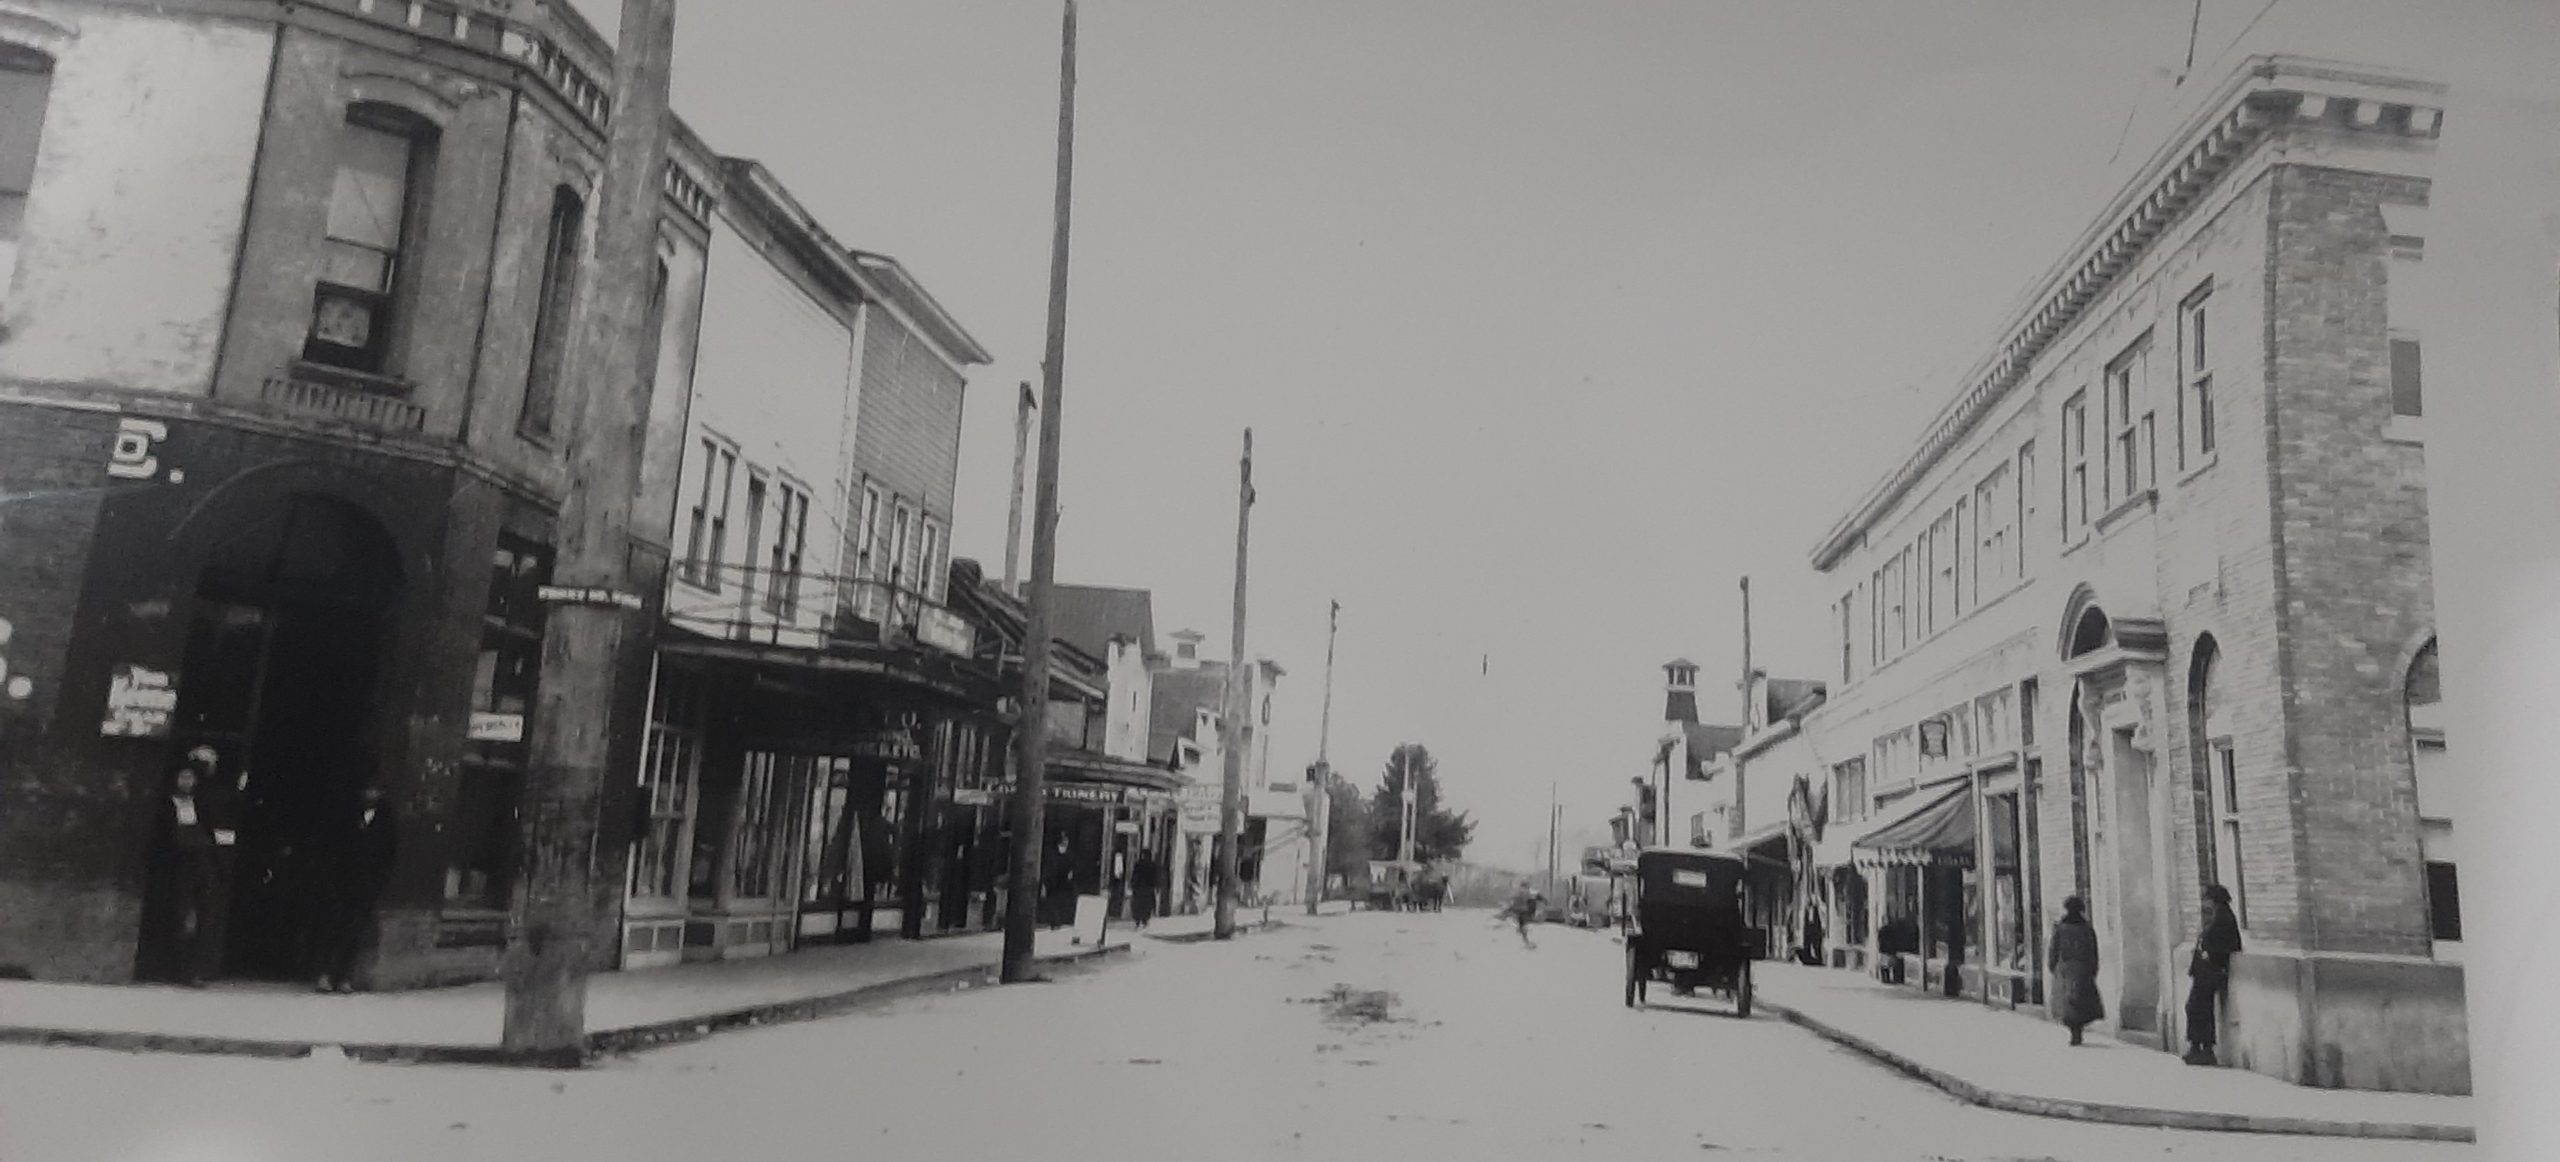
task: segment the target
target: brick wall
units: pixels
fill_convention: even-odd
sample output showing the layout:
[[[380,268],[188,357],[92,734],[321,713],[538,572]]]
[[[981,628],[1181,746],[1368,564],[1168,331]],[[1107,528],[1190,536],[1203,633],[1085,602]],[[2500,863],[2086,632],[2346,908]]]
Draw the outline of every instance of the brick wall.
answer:
[[[2434,623],[2422,452],[2384,436],[2391,416],[2385,295],[2388,247],[2381,202],[2423,203],[2423,181],[2294,165],[2279,173],[2271,211],[2273,448],[2291,720],[2297,779],[2297,841],[2311,887],[2302,944],[2314,950],[2424,955],[2429,950],[2412,765],[2405,727],[2404,686],[2411,647]]]

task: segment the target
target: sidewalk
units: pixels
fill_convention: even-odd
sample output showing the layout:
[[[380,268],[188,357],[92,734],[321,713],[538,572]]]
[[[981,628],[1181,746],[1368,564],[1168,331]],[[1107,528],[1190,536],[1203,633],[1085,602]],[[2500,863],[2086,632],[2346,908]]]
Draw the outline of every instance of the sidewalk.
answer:
[[[362,1060],[571,1066],[578,1062],[561,1057],[528,1060],[500,1050],[505,994],[497,982],[382,994],[323,995],[290,985],[218,985],[202,991],[160,986],[110,986],[0,981],[0,1043],[81,1045],[122,1050],[298,1057],[333,1047]],[[597,974],[589,980],[586,1058],[697,1038],[730,1029],[809,1019],[897,994],[991,978],[1002,957],[1002,933],[974,933],[921,941],[885,939],[866,944],[829,946],[769,957]],[[1129,933],[1116,925],[1103,948],[1073,945],[1070,931],[1041,932],[1035,950],[1042,963],[1060,963],[1129,949]]]
[[[1214,913],[1205,909],[1198,913],[1164,915],[1154,918],[1142,934],[1153,939],[1174,943],[1188,943],[1211,939],[1214,929]],[[1293,921],[1306,919],[1305,904],[1301,902],[1286,905],[1274,904],[1266,910],[1259,906],[1238,908],[1236,914],[1236,930],[1241,933],[1265,927],[1284,927]],[[1351,909],[1349,902],[1336,900],[1319,904],[1319,916],[1346,915]],[[1115,921],[1114,932],[1120,931],[1125,925]]]
[[[2242,1069],[2187,1067],[2177,1055],[2126,1044],[2090,1031],[2082,1048],[2069,1047],[2065,1031],[2033,1009],[2007,1010],[1877,983],[1860,973],[1777,962],[1754,963],[1755,1000],[1784,1018],[1911,1074],[1975,1105],[2053,1117],[2169,1128],[2469,1142],[2474,1140],[2474,1111],[2469,1097],[2334,1090],[2303,1087]]]

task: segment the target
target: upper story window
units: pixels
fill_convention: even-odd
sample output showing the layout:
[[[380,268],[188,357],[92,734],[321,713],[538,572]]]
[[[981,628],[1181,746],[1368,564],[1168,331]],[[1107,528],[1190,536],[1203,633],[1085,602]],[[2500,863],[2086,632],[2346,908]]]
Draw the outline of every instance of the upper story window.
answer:
[[[2064,477],[2063,482],[2063,533],[2066,540],[2074,539],[2086,529],[2092,517],[2089,471],[2087,398],[2086,391],[2073,395],[2063,408]]]
[[[892,520],[888,559],[885,563],[888,578],[893,588],[909,588],[912,576],[910,555],[913,548],[914,513],[902,500],[895,507]]]
[[[685,580],[713,592],[720,592],[727,523],[736,466],[735,451],[707,438],[702,443],[703,466],[697,495],[689,516],[687,550],[679,573]]]
[[[767,474],[750,466],[747,486],[745,539],[741,542],[741,608],[748,611],[754,607],[757,572],[756,561],[762,538],[769,486]]]
[[[1177,657],[1184,661],[1192,661],[1197,659],[1198,655],[1197,645],[1189,641],[1183,641],[1177,644]]]
[[[2108,366],[2105,375],[2105,407],[2110,436],[2108,454],[2108,501],[2126,501],[2151,485],[2155,477],[2149,448],[2152,417],[2143,389],[2147,384],[2150,337],[2147,333]]]
[[[859,577],[866,580],[876,578],[876,559],[883,505],[883,494],[877,485],[866,483],[863,488],[861,512],[856,532],[857,546],[857,569]]]
[[[0,302],[6,302],[13,282],[22,235],[24,210],[32,185],[53,78],[53,60],[44,53],[0,42]]]
[[[780,486],[776,518],[777,532],[770,549],[770,576],[767,611],[786,620],[795,617],[798,611],[800,582],[804,565],[810,495],[786,482]]]
[[[1840,679],[1844,686],[1854,679],[1852,660],[1852,625],[1854,602],[1854,587],[1852,592],[1844,595],[1836,605],[1839,620],[1840,644]]]
[[[581,235],[585,212],[584,202],[573,190],[563,187],[555,191],[542,262],[531,358],[518,428],[528,435],[547,436],[552,433],[560,384],[568,349]],[[653,292],[653,308],[658,298]],[[659,269],[663,281],[663,263]]]
[[[2017,565],[2015,579],[2022,580],[2028,576],[2027,536],[2036,514],[2035,448],[2031,441],[2020,449],[2017,462],[2017,477],[2014,488],[2017,517],[2013,542]]]
[[[2412,300],[2417,297],[2421,271],[2421,245],[2418,239],[2394,239],[2394,251],[2387,271],[2386,296],[2390,384],[2393,415],[2404,417],[2422,417],[2420,333]]]
[[[422,200],[434,151],[435,129],[415,117],[386,106],[359,104],[350,108],[340,128],[335,176],[327,216],[323,260],[304,357],[312,361],[366,373],[389,373],[391,338],[408,303],[408,250],[421,234]]]
[[[920,568],[922,572],[914,587],[929,600],[939,602],[944,598],[942,581],[947,571],[941,567],[941,554],[945,551],[942,528],[938,520],[928,517],[923,520],[922,548],[920,555]]]
[[[2210,281],[2190,294],[2180,307],[2179,359],[2181,384],[2179,404],[2180,439],[2179,453],[2181,469],[2212,455],[2217,447],[2213,385],[2208,343],[2208,307],[2212,290]]]

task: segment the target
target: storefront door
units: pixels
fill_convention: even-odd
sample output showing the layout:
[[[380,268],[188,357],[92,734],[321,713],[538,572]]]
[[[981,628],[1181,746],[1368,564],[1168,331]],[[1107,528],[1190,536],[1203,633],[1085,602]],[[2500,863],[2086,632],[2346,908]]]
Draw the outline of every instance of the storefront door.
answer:
[[[249,785],[226,805],[236,833],[222,970],[229,977],[296,980],[311,971],[310,944],[318,897],[331,873],[315,859],[333,822],[352,813],[362,787],[378,776],[380,756],[374,748],[374,687],[402,575],[389,537],[368,514],[348,503],[302,494],[275,513],[248,525],[216,549],[202,577],[184,662],[169,766],[200,745],[213,745],[222,757],[219,784],[206,800],[228,792],[245,773]]]

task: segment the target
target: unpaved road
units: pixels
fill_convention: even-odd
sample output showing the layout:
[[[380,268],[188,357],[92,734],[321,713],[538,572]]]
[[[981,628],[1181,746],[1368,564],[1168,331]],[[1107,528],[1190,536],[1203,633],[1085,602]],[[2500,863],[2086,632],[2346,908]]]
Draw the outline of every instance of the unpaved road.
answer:
[[[1483,913],[1333,916],[1220,944],[1147,944],[1131,956],[1045,984],[918,997],[831,1020],[723,1036],[565,1075],[496,1070],[125,1055],[85,1050],[0,1048],[0,1158],[12,1162],[264,1162],[370,1160],[1036,1159],[1639,1160],[1684,1158],[1869,1162],[2104,1162],[2121,1159],[2412,1162],[2474,1157],[2470,1146],[2141,1130],[2009,1115],[1966,1106],[1764,1014],[1738,1022],[1710,1003],[1631,1012],[1620,1005],[1617,946],[1604,935],[1541,927],[1534,951]]]

